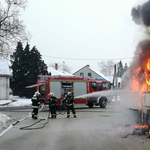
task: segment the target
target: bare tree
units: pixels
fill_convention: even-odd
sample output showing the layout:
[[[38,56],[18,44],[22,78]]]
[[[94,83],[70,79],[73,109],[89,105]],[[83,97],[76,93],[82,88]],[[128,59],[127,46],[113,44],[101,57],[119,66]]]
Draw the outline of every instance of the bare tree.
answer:
[[[65,72],[71,73],[71,67],[70,67],[67,65],[66,65],[64,61],[63,61],[62,65],[60,62],[58,65],[58,70],[62,70],[60,71]],[[52,63],[48,66],[55,68],[55,64],[57,63]]]
[[[113,74],[113,71],[115,63],[112,61],[102,61],[98,63],[98,67],[100,68],[100,72],[106,76],[109,76]]]
[[[27,2],[27,0],[2,0],[4,1],[0,2],[0,55],[4,57],[9,56],[13,51],[15,45],[16,47],[17,42],[21,40],[22,41],[28,40],[27,39],[27,35],[28,35],[25,31],[25,27],[19,17],[21,9],[24,9]]]
[[[71,69],[68,65],[67,66],[63,60],[63,65],[62,63],[61,67],[64,73],[65,72],[71,73]]]

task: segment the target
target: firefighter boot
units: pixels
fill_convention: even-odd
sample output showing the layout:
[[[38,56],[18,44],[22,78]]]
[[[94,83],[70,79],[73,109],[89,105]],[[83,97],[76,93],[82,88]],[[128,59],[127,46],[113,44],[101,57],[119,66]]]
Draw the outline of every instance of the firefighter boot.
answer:
[[[54,118],[53,113],[51,116],[51,119]]]
[[[34,113],[32,113],[32,118],[34,118]]]
[[[36,116],[35,114],[33,119],[38,119],[37,114]]]
[[[67,118],[71,117],[70,116],[70,114],[67,114]]]
[[[74,118],[77,118],[76,115],[77,114],[74,114]]]
[[[55,115],[54,113],[53,118],[56,119],[56,114]]]

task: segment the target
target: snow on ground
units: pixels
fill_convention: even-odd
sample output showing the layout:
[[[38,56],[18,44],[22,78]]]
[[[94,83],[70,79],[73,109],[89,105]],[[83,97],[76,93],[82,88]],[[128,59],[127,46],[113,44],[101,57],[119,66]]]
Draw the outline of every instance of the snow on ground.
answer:
[[[11,94],[9,100],[0,100],[0,108],[3,107],[14,107],[27,106],[31,106],[31,99],[23,98],[18,97],[20,96],[13,96]],[[11,122],[13,123],[13,120],[8,116],[4,114],[0,113],[0,132],[9,126],[7,124]]]
[[[11,95],[9,99],[10,100],[0,100],[0,107],[3,107],[1,106],[5,107],[5,106],[9,107],[13,107],[26,106],[31,106],[31,99],[23,98],[18,97],[20,96],[13,96]]]

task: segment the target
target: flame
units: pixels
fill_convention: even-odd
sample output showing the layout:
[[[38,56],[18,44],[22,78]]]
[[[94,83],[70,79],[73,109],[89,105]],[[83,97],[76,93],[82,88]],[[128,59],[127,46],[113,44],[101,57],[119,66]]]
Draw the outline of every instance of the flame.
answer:
[[[141,67],[139,67],[132,72],[132,90],[135,91],[145,92],[150,91],[150,58],[148,59],[147,60],[145,65],[141,64],[145,67],[141,69]]]
[[[134,126],[135,129],[148,129],[148,125],[144,124],[144,125],[139,126],[141,125],[138,125]]]
[[[139,125],[124,127],[126,126],[122,127],[119,127],[119,130],[124,130],[122,129],[131,128],[129,127],[136,129],[136,130],[141,129],[139,131],[140,133],[144,132],[146,134],[150,134],[150,131],[148,125],[144,124],[145,125]],[[144,130],[143,131],[143,129],[144,129]]]

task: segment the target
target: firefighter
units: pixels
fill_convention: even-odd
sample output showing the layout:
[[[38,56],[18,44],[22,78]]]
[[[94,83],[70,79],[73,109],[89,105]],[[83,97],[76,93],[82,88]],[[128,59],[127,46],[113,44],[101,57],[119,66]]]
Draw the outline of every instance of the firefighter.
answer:
[[[32,109],[33,107],[32,115],[33,120],[34,119],[38,119],[37,114],[38,116],[38,111],[40,103],[39,100],[40,93],[38,91],[34,93],[36,94],[33,95],[31,102],[32,100]]]
[[[67,118],[71,117],[70,116],[70,110],[71,110],[74,116],[75,119],[76,117],[76,115],[74,107],[74,100],[75,102],[73,95],[72,97],[72,93],[70,92],[68,92],[67,95],[66,99],[65,97],[67,109]]]
[[[49,93],[49,100],[48,98],[49,104],[49,111],[51,111],[51,118],[57,119],[56,118],[56,107],[57,99],[54,95],[54,93]]]

